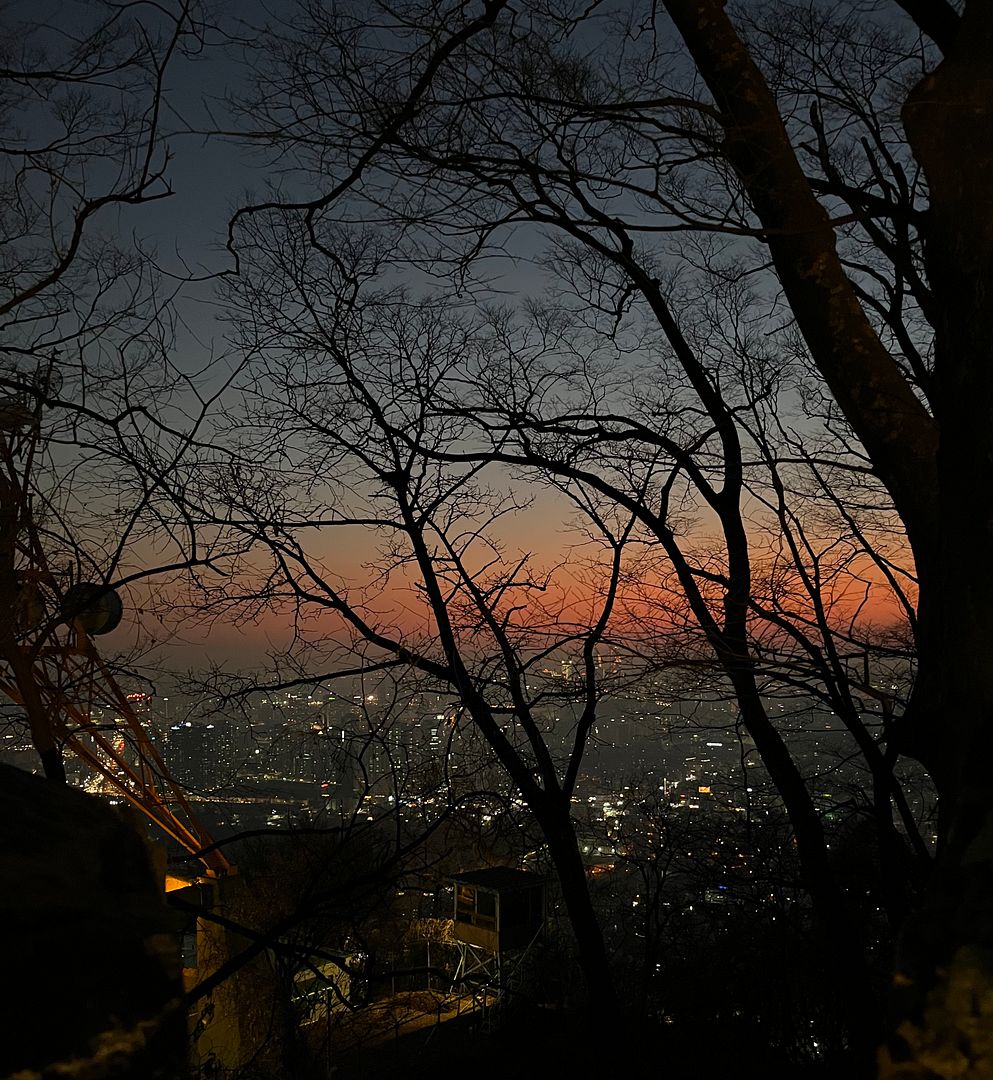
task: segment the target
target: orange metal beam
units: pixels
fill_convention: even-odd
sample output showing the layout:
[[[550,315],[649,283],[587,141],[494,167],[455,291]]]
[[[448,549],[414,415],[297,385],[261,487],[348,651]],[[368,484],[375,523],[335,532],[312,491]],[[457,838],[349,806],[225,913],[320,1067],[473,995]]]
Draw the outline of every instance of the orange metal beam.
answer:
[[[210,876],[230,875],[236,869],[220,850],[212,847],[214,841],[198,819],[184,790],[176,783],[137,714],[106,664],[100,659],[90,639],[80,634],[75,646],[45,648],[32,665],[32,678],[45,706],[52,736],[84,761],[116,791],[192,855],[200,859]],[[15,683],[0,679],[0,690],[16,703],[24,705],[23,696]],[[112,711],[114,727],[110,729],[94,720],[92,711],[99,707]],[[124,749],[116,747],[114,736],[123,736]]]

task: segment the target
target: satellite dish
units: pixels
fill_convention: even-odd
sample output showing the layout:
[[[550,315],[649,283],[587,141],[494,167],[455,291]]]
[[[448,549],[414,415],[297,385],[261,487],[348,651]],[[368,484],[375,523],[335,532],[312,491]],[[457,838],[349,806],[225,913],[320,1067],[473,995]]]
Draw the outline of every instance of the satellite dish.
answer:
[[[36,393],[43,398],[50,398],[57,397],[62,388],[64,380],[62,372],[53,362],[44,367],[40,366],[35,370],[31,377],[31,382]]]
[[[67,591],[61,603],[61,614],[64,620],[72,625],[78,630],[91,635],[100,635],[114,630],[120,623],[123,613],[123,605],[119,596],[112,586],[92,583],[78,583]]]

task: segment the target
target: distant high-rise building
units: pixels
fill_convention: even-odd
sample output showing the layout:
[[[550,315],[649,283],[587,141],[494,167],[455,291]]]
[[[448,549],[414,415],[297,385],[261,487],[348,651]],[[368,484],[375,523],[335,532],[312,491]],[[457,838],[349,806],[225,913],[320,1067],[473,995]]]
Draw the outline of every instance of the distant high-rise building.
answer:
[[[166,762],[173,776],[180,782],[194,791],[209,791],[223,785],[230,770],[231,746],[230,732],[212,723],[203,724],[190,721],[170,725],[166,749]]]

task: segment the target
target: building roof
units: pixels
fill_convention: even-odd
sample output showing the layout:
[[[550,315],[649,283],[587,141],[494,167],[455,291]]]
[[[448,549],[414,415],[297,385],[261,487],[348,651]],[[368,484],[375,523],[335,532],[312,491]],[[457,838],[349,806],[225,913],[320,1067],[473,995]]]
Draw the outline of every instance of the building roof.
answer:
[[[510,867],[489,867],[450,875],[450,880],[458,884],[473,885],[497,892],[525,888],[531,888],[543,885],[546,879],[543,875]]]

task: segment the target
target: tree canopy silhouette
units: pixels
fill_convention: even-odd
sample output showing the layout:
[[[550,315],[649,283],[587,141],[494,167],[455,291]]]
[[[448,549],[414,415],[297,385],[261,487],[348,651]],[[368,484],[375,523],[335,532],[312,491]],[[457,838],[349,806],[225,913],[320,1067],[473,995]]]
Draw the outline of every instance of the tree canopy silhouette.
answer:
[[[255,60],[258,89],[245,108],[251,139],[276,151],[286,182],[232,219],[229,245],[250,273],[261,228],[296,273],[284,297],[300,305],[328,284],[310,271],[320,261],[355,291],[367,275],[402,275],[453,303],[488,300],[510,287],[500,260],[513,260],[522,276],[538,265],[556,290],[533,325],[566,327],[553,360],[537,360],[519,339],[494,337],[485,362],[439,405],[438,415],[463,426],[447,446],[391,420],[390,438],[438,466],[494,461],[614,502],[650,539],[736,693],[742,717],[784,799],[796,836],[807,888],[838,949],[839,981],[859,968],[859,948],[804,781],[762,699],[768,671],[787,684],[798,675],[779,642],[792,642],[825,699],[836,704],[872,774],[882,838],[901,799],[891,776],[898,755],[918,760],[939,791],[938,850],[928,890],[905,920],[896,971],[897,1011],[883,1067],[909,1075],[980,1075],[988,1056],[975,1013],[955,996],[963,985],[988,998],[993,954],[993,797],[986,770],[993,744],[993,573],[982,558],[993,526],[992,219],[987,194],[993,174],[993,121],[988,105],[993,47],[993,9],[980,2],[778,3],[666,0],[654,5],[482,4],[326,5],[310,0],[292,24],[271,26]],[[860,565],[848,579],[880,581],[907,620],[912,686],[905,705],[869,670],[874,643],[841,622],[831,597],[839,547],[825,542],[827,520]],[[680,517],[691,503],[716,520],[714,548],[704,552]],[[771,563],[761,561],[756,505],[780,532]],[[853,1025],[872,1014],[870,988],[852,974]]]

